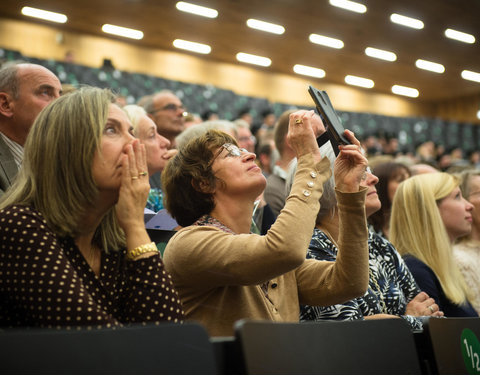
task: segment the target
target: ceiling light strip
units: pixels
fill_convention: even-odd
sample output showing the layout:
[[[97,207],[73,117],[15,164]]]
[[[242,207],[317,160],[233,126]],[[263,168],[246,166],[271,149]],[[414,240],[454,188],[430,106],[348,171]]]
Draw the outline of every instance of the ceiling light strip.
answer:
[[[26,16],[37,18],[53,22],[60,23],[66,23],[68,19],[66,15],[59,13],[44,10],[25,6],[21,9],[21,13]]]
[[[295,64],[293,68],[293,71],[298,74],[309,76],[317,78],[324,78],[326,74],[324,70],[322,69],[317,68],[303,65],[299,64]]]
[[[109,34],[120,36],[124,37],[138,40],[143,38],[144,35],[142,31],[137,30],[129,28],[119,26],[108,24],[104,24],[102,27],[102,31]]]
[[[463,70],[461,73],[461,77],[466,80],[468,80],[476,82],[480,82],[480,73],[467,70]]]
[[[209,18],[216,18],[218,15],[218,11],[214,9],[206,7],[201,6],[194,4],[180,1],[176,3],[176,8],[181,11],[201,16]]]
[[[452,39],[466,43],[472,44],[475,43],[475,38],[473,35],[448,28],[448,29],[445,30],[445,36],[451,39]]]
[[[412,28],[417,29],[423,29],[424,27],[424,23],[420,20],[405,16],[398,14],[394,13],[390,15],[390,20],[395,23]]]
[[[445,71],[445,67],[441,64],[425,60],[419,59],[417,60],[416,60],[415,64],[418,68],[430,71],[437,73],[444,73]]]
[[[373,88],[374,86],[374,81],[370,79],[360,77],[351,75],[347,75],[345,78],[345,82],[348,84],[366,88]]]
[[[387,61],[395,61],[397,58],[396,54],[392,52],[375,48],[371,47],[367,47],[365,50],[365,54],[371,57],[384,60]]]
[[[311,42],[317,44],[333,48],[340,49],[344,47],[344,44],[342,40],[337,39],[317,34],[310,34],[309,39]]]
[[[241,52],[237,53],[236,57],[238,61],[251,64],[267,67],[271,65],[271,59],[270,59],[266,57],[259,56]]]
[[[367,11],[367,7],[365,5],[355,2],[347,0],[329,0],[330,4],[334,6],[358,13],[364,13]]]
[[[391,89],[394,94],[415,98],[419,96],[419,92],[417,89],[399,85],[393,85]]]
[[[279,35],[283,34],[285,32],[285,28],[283,26],[263,21],[254,19],[248,19],[246,23],[248,27],[259,30]]]
[[[204,54],[209,54],[211,51],[211,47],[208,45],[200,43],[179,39],[175,39],[173,42],[174,47],[181,49],[187,50],[193,52]]]

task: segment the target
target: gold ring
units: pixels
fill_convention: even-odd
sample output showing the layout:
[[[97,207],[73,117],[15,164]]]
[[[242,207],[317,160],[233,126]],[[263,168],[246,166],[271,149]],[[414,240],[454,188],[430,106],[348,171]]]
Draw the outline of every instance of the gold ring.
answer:
[[[431,304],[429,307],[428,305],[429,310],[433,313],[435,312]]]
[[[295,123],[298,124],[302,124],[303,122],[303,120],[298,118],[296,120],[295,118]]]
[[[134,176],[130,178],[133,180],[137,180],[138,178],[138,176]]]
[[[139,176],[146,176],[147,174],[147,172],[143,171],[145,172],[141,172],[140,171]]]

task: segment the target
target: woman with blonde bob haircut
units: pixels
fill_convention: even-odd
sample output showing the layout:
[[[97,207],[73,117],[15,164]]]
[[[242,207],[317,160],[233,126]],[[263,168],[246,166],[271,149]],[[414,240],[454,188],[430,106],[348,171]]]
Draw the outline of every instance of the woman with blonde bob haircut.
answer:
[[[444,173],[435,173],[415,176],[406,180],[400,184],[393,201],[390,230],[391,241],[397,249],[404,257],[406,263],[420,288],[433,298],[447,317],[464,316],[478,316],[469,302],[469,293],[465,282],[457,266],[452,253],[452,246],[455,240],[471,231],[472,213],[472,205],[462,197],[459,187],[459,182],[454,176]]]
[[[53,328],[110,327],[133,323],[158,322],[162,320],[179,321],[183,316],[181,304],[166,272],[155,244],[150,241],[143,222],[143,212],[149,187],[145,149],[132,135],[132,126],[121,109],[112,103],[113,97],[110,91],[86,87],[58,99],[42,110],[35,122],[26,141],[22,168],[14,184],[3,197],[0,203],[0,327],[48,327]]]

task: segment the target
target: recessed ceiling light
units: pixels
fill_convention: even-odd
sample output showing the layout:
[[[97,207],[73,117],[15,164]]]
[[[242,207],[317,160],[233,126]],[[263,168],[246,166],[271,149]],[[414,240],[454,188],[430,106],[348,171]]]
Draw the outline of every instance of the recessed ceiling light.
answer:
[[[340,49],[344,47],[344,43],[341,40],[321,35],[317,34],[310,34],[309,39],[312,43],[318,44],[333,48]]]
[[[294,72],[298,74],[315,77],[316,78],[321,78],[325,77],[325,71],[322,69],[312,67],[298,64],[295,64],[293,68]]]
[[[124,37],[134,39],[142,39],[144,35],[142,31],[137,30],[119,26],[108,24],[104,24],[102,27],[102,31],[110,34]]]
[[[445,67],[441,64],[420,59],[418,59],[415,64],[418,68],[438,73],[444,73],[445,69]]]
[[[362,87],[366,88],[370,88],[374,87],[374,81],[370,79],[360,77],[351,75],[347,75],[345,78],[345,82],[348,84]]]
[[[347,0],[329,0],[330,4],[334,6],[358,13],[364,13],[367,11],[367,7],[365,5],[355,2]]]
[[[394,94],[411,97],[417,97],[419,96],[419,92],[417,89],[403,86],[399,85],[393,85],[391,89]]]
[[[455,30],[451,29],[446,29],[445,32],[445,36],[451,39],[452,39],[466,43],[472,44],[475,43],[475,38],[473,35]]]
[[[463,70],[461,73],[461,77],[464,79],[473,81],[478,82],[480,82],[480,73],[475,72],[467,70]]]
[[[373,48],[368,46],[365,50],[365,54],[371,57],[372,57],[388,61],[395,61],[397,58],[396,54],[392,52],[384,50]]]
[[[214,9],[201,6],[190,3],[180,1],[176,3],[176,8],[181,11],[201,16],[209,18],[216,18],[218,15],[218,11]]]
[[[267,67],[271,65],[271,59],[264,57],[240,52],[242,53],[237,53],[236,57],[238,61],[262,66]]]
[[[409,17],[393,13],[390,17],[391,21],[398,24],[409,27],[417,29],[423,29],[424,27],[424,23],[420,20],[419,20]]]
[[[66,23],[68,19],[66,15],[59,13],[44,10],[36,8],[28,7],[24,7],[20,10],[22,14],[27,16],[41,19],[53,22],[60,23]]]
[[[248,19],[246,23],[248,27],[259,30],[276,34],[280,35],[284,33],[285,32],[285,28],[283,26],[263,21],[254,19]]]
[[[177,48],[203,54],[209,54],[211,51],[211,47],[208,45],[195,42],[188,41],[180,39],[176,39],[173,41],[173,45]]]

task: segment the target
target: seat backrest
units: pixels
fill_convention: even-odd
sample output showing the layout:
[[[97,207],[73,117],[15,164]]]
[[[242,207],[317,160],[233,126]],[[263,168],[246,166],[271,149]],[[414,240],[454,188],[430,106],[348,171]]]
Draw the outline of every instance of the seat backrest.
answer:
[[[112,330],[83,330],[79,331],[33,330],[10,331],[0,332],[0,374],[5,375],[50,375],[54,374],[83,375],[118,375],[203,374],[216,375],[217,371],[212,345],[204,328],[199,325],[189,323],[183,325],[163,324],[158,326],[130,327]]]
[[[307,323],[282,323],[241,321],[236,324],[236,334],[241,344],[248,375],[317,374],[400,374],[421,374],[412,334],[407,324],[401,319],[390,319],[389,320]]]
[[[424,325],[425,333],[427,339],[423,340],[423,344],[429,346],[422,351],[427,354],[427,360],[433,373],[444,374],[480,374],[480,318],[431,318]]]

